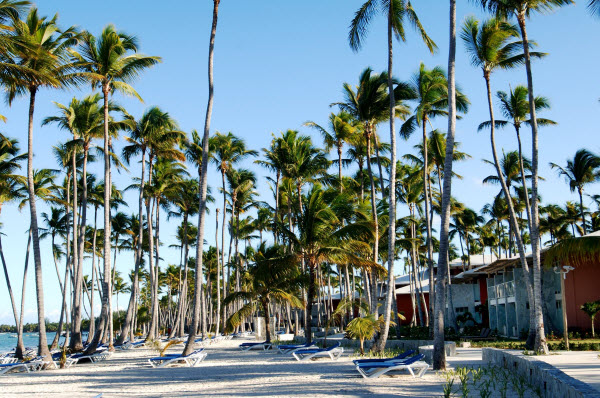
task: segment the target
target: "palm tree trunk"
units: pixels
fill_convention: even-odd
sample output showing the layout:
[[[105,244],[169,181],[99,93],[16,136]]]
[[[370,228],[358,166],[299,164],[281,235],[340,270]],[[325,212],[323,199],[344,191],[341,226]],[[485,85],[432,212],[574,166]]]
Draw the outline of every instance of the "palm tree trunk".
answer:
[[[85,350],[86,354],[91,354],[95,351],[102,336],[110,315],[109,313],[108,302],[111,280],[111,242],[110,238],[111,234],[111,225],[110,200],[111,192],[109,138],[109,131],[108,124],[109,120],[108,99],[110,92],[109,85],[105,81],[102,88],[104,99],[104,177],[105,184],[104,195],[104,238],[103,257],[104,267],[102,287],[102,304],[99,322],[93,339]]]
[[[444,322],[446,292],[445,291],[449,276],[447,272],[448,268],[449,234],[452,168],[456,122],[456,98],[455,75],[456,41],[456,0],[450,0],[449,23],[450,27],[449,33],[448,80],[448,128],[446,140],[446,152],[444,168],[444,181],[442,194],[440,238],[436,284],[435,313],[433,317],[434,325],[434,345],[432,366],[436,370],[446,370]]]
[[[535,330],[536,334],[535,339],[534,350],[545,354],[549,353],[545,335],[542,306],[540,248],[538,192],[538,165],[539,161],[537,117],[535,107],[535,99],[533,87],[530,52],[525,19],[525,15],[520,13],[517,17],[521,32],[525,60],[528,88],[531,126],[532,130],[532,187],[531,230],[530,230],[533,260],[533,298],[535,322]]]
[[[81,271],[78,267],[79,254],[78,256],[79,246],[78,242],[79,240],[78,228],[79,223],[78,219],[79,211],[78,202],[79,198],[78,193],[77,170],[76,158],[77,154],[77,146],[74,146],[72,158],[73,188],[73,232],[72,255],[71,263],[72,265],[72,273],[74,281],[73,288],[71,319],[71,330],[70,349],[73,351],[82,351],[83,345],[81,331],[81,320],[82,316],[81,299],[81,293],[82,287],[80,281],[79,274]],[[79,139],[75,133],[73,135],[74,140]]]
[[[223,249],[221,256],[221,263],[224,267],[224,257],[225,239],[226,207],[225,172],[226,171],[222,170],[222,178],[223,200],[223,217],[222,222],[221,241],[221,245]],[[221,305],[220,292],[217,290],[216,311],[215,333],[218,334],[219,330],[221,310]],[[226,318],[226,308],[227,307],[223,306],[223,320],[227,319]],[[225,297],[225,293],[223,290],[223,297]],[[231,251],[231,245],[230,247],[230,253]],[[225,286],[222,287],[225,288]]]
[[[38,343],[38,356],[49,357],[50,355],[48,348],[44,312],[44,303],[43,284],[41,256],[39,242],[39,235],[37,219],[37,213],[34,182],[33,177],[33,118],[35,105],[36,87],[30,88],[30,98],[28,128],[28,153],[27,172],[28,190],[31,220],[31,228],[34,259],[36,287],[37,307],[39,336]]]
[[[582,196],[583,194],[582,190],[583,191],[581,187],[578,187],[578,192],[580,201],[580,205],[581,215],[582,221],[583,235],[586,235],[587,233],[585,217],[585,213],[584,208]]]
[[[200,318],[201,296],[201,288],[203,280],[203,251],[204,231],[207,190],[207,174],[208,152],[208,144],[214,95],[213,68],[214,46],[218,17],[218,9],[220,0],[213,0],[214,5],[213,10],[213,18],[210,38],[208,67],[209,85],[209,97],[206,114],[203,141],[202,164],[202,171],[200,175],[200,196],[199,211],[198,232],[196,250],[196,272],[194,306],[192,325],[186,345],[182,355],[189,355],[193,350],[199,322]]]
[[[32,237],[31,228],[28,235],[28,239],[26,252],[24,268],[22,288],[21,295],[21,300],[19,320],[17,324],[17,346],[15,352],[15,356],[20,359],[23,359],[23,354],[25,350],[23,339],[23,322],[25,306],[25,301],[26,285],[28,269],[30,253],[31,241]]]
[[[395,179],[396,175],[396,145],[395,122],[395,108],[396,104],[392,77],[393,71],[393,42],[392,21],[393,1],[389,5],[387,30],[388,58],[388,91],[390,99],[389,111],[390,117],[390,131],[391,161],[389,173],[388,202],[389,200],[388,217],[388,252],[387,254],[388,276],[386,298],[384,310],[384,325],[379,338],[376,351],[383,352],[388,338],[392,308],[392,301],[395,301],[395,285],[394,268],[395,252],[396,206],[395,187],[396,183]],[[397,315],[397,305],[395,305],[393,312]],[[376,145],[378,160],[379,158],[379,152],[378,145]],[[383,188],[383,177],[381,176],[381,185]],[[341,152],[340,154],[340,165],[341,163]],[[382,187],[382,196],[384,191]]]
[[[144,195],[145,179],[144,181],[146,164],[145,157],[145,148],[142,149],[141,170],[141,175],[138,199],[138,211],[139,217],[138,236],[135,259],[134,272],[134,279],[132,286],[130,298],[124,322],[123,322],[119,338],[115,344],[119,345],[123,344],[130,330],[133,329],[133,320],[137,305],[136,304],[136,298],[138,293],[139,275],[139,270],[143,254],[142,248],[143,242],[143,209]]]
[[[63,326],[63,319],[65,315],[65,309],[64,305],[61,305],[61,310],[59,318],[59,324],[54,338],[52,342],[50,347],[50,351],[55,350],[58,346],[59,341]],[[55,232],[52,232],[52,247],[54,263],[61,293],[61,296],[65,297],[65,292],[66,286],[64,286],[61,278],[59,269],[57,259],[56,253],[54,252],[55,242]],[[65,278],[65,285],[67,281]]]
[[[374,226],[373,262],[378,262],[379,237],[378,218],[376,203],[376,195],[371,163],[371,136],[372,132],[370,127],[367,127],[365,133],[367,149],[367,165],[370,181],[371,203],[371,207]],[[375,272],[372,272],[372,277],[371,286],[372,292],[371,313],[377,314],[378,309],[377,308],[378,297],[377,292],[377,277]]]
[[[0,236],[0,257],[2,261],[3,269],[8,291],[10,297],[13,314],[15,320],[15,324],[18,328],[19,323],[19,319],[15,301],[12,289],[8,272],[7,266],[4,255],[2,246],[1,233]]]
[[[509,217],[511,229],[518,249],[521,264],[523,271],[529,302],[534,304],[534,298],[529,269],[525,255],[525,250],[521,234],[509,189],[507,185],[503,174],[501,170],[495,144],[495,120],[492,101],[492,94],[489,75],[484,75],[486,83],[487,95],[491,124],[490,131],[490,136],[494,165],[501,184],[509,212]],[[531,344],[535,330],[535,319],[531,311],[530,320],[530,327],[528,340],[527,344]],[[532,241],[533,244],[533,236]]]
[[[222,266],[223,266],[222,260],[222,256],[224,253],[224,249],[222,254],[220,257],[219,254],[218,233],[219,229],[219,210],[217,207],[216,212],[216,225],[215,240],[217,256],[217,274],[215,279],[216,287],[216,302],[217,312],[220,312],[220,303],[221,299],[219,282],[220,282]],[[218,333],[219,323],[219,315],[216,315],[215,328],[215,332]],[[223,234],[225,228],[223,223],[222,228],[223,229],[222,234]],[[224,235],[221,236],[224,238]]]
[[[95,333],[94,300],[94,296],[96,279],[96,265],[98,258],[96,254],[97,244],[97,215],[98,205],[94,205],[94,226],[92,242],[92,264],[90,298],[90,320],[88,334],[88,343],[91,341],[92,337]]]
[[[75,282],[78,287],[78,297],[74,300],[78,300],[76,313],[73,320],[75,324],[73,328],[73,334],[72,339],[74,339],[76,345],[82,344],[81,323],[82,317],[81,304],[83,297],[81,290],[82,290],[83,278],[83,266],[84,250],[86,223],[87,203],[88,192],[87,185],[87,169],[88,153],[89,149],[84,146],[84,155],[82,171],[82,181],[83,187],[81,209],[81,215],[79,221],[79,233],[77,243],[77,257],[74,263],[76,270],[76,280]],[[74,179],[74,185],[77,185],[77,181]],[[73,206],[77,206],[76,201]]]

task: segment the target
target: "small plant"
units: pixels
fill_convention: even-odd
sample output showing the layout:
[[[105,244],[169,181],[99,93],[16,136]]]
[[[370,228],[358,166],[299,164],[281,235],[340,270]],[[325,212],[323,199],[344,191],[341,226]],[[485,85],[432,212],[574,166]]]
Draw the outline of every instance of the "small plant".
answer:
[[[360,342],[360,351],[361,355],[364,355],[364,343],[365,339],[371,339],[374,337],[375,333],[381,330],[382,316],[378,320],[373,313],[364,317],[355,318],[348,324],[346,329],[349,336],[354,339],[358,339]]]
[[[598,301],[584,303],[580,308],[583,312],[584,312],[590,317],[591,321],[592,338],[596,337],[595,336],[594,323],[596,315],[600,312],[600,300],[596,300]]]
[[[467,398],[469,395],[469,374],[471,373],[471,369],[467,367],[457,367],[455,372],[457,376],[459,379],[461,385],[460,388],[462,395],[463,398]]]
[[[444,398],[448,398],[452,397],[453,393],[453,389],[454,379],[453,377],[447,377],[447,381],[443,388],[443,394]]]
[[[512,385],[519,398],[523,398],[525,397],[525,393],[528,389],[527,382],[523,376],[514,375],[512,382]]]
[[[483,382],[482,382],[479,387],[479,392],[480,398],[490,398],[492,394],[491,381],[492,380],[488,380]]]

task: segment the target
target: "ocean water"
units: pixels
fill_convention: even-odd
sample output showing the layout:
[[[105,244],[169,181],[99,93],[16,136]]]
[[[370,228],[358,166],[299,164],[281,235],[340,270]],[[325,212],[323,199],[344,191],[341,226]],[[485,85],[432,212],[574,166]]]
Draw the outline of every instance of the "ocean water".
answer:
[[[17,333],[0,333],[0,353],[13,350],[16,346],[17,342]],[[24,333],[23,338],[25,347],[30,348],[36,348],[38,345],[38,333]],[[47,338],[48,344],[51,344],[55,336],[55,332],[47,332]],[[64,337],[60,337],[60,344],[64,343]],[[88,336],[84,336],[85,339]]]

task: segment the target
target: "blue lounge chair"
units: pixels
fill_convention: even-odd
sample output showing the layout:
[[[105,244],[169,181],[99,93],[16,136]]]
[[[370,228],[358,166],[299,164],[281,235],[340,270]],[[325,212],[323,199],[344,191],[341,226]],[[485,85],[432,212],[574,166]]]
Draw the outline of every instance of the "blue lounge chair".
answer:
[[[343,347],[341,347],[339,342],[327,348],[317,348],[299,349],[293,352],[292,354],[295,359],[299,361],[303,361],[314,358],[322,356],[329,356],[332,360],[336,360],[340,358],[343,353]]]
[[[424,355],[420,354],[400,361],[395,360],[380,362],[365,362],[357,364],[356,368],[361,375],[365,378],[376,378],[391,371],[400,370],[407,370],[414,377],[422,377],[429,367],[427,363],[423,361]],[[419,369],[418,373],[415,375],[414,369]]]
[[[195,367],[206,358],[207,354],[204,349],[200,349],[193,352],[187,356],[183,356],[179,354],[168,354],[164,356],[151,358],[148,360],[150,364],[153,368],[161,367],[165,367],[174,364],[178,363],[182,363],[188,367]]]
[[[305,343],[307,344],[297,345],[290,344],[286,345],[279,345],[277,346],[279,353],[284,354],[289,354],[295,351],[300,349],[317,348],[315,344],[313,343]]]
[[[354,365],[358,365],[359,363],[376,362],[385,362],[397,360],[403,360],[411,355],[415,353],[415,350],[408,350],[394,357],[390,358],[373,358],[361,359],[353,360]]]
[[[263,342],[248,342],[240,344],[239,347],[242,351],[248,351],[252,349],[257,349],[261,348],[264,350],[268,350],[272,348],[272,343],[270,343],[265,341]]]

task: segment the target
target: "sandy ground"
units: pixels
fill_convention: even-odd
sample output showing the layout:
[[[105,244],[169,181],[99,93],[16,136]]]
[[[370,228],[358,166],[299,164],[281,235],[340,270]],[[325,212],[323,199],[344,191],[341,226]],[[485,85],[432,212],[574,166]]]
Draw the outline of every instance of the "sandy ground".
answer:
[[[244,340],[233,340],[217,343],[206,348],[208,357],[196,368],[186,368],[182,367],[158,369],[151,368],[146,359],[157,355],[150,349],[134,349],[116,352],[108,360],[92,364],[79,364],[63,370],[49,370],[27,374],[10,374],[0,376],[0,396],[5,397],[95,397],[102,393],[102,398],[123,397],[248,397],[286,397],[293,396],[328,397],[389,397],[394,396],[433,397],[442,395],[444,380],[429,370],[422,379],[415,379],[405,373],[397,373],[393,377],[385,376],[375,379],[364,379],[356,371],[351,361],[353,353],[346,353],[338,360],[320,359],[315,361],[299,362],[290,357],[279,354],[275,351],[240,351],[238,345]],[[182,346],[178,346],[169,353],[179,353]]]

